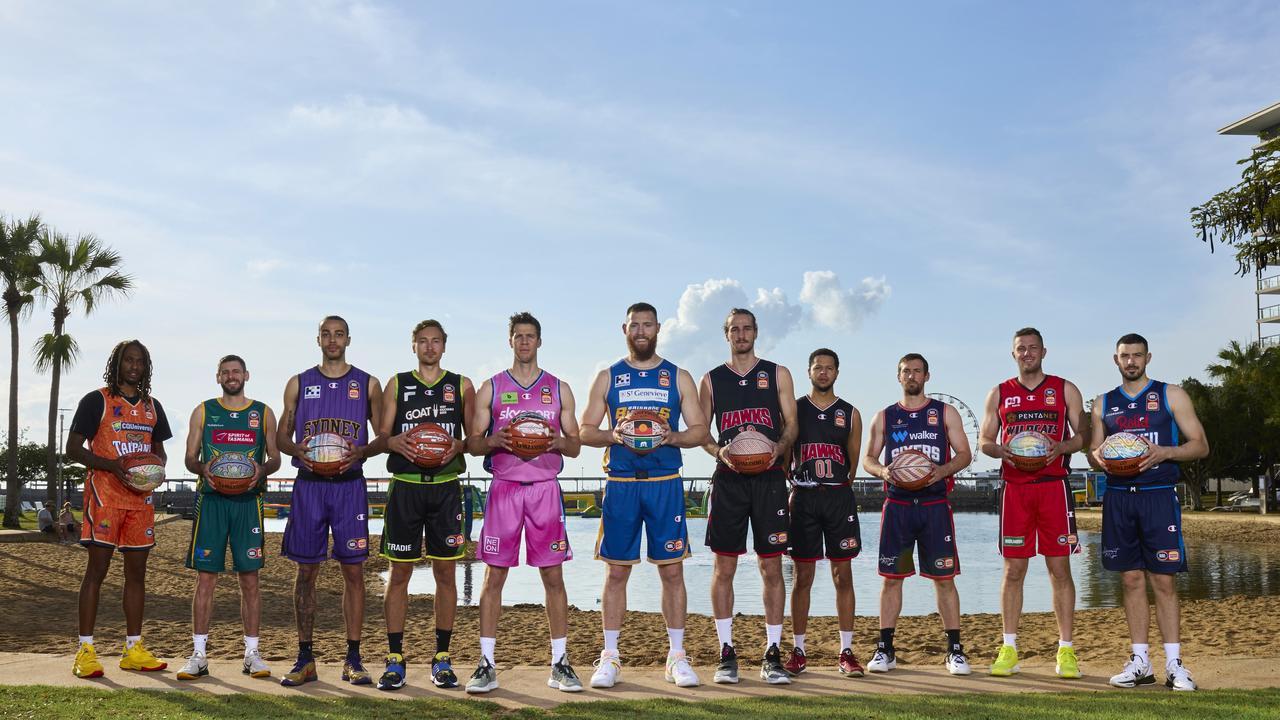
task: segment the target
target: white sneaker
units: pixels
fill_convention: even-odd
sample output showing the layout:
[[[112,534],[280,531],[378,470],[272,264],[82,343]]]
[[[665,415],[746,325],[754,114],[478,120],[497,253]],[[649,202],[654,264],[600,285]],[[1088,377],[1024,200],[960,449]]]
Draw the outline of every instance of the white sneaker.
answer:
[[[1124,688],[1132,688],[1140,685],[1153,684],[1155,679],[1149,662],[1141,659],[1135,655],[1131,655],[1122,672],[1110,678],[1109,684],[1115,687]]]
[[[1197,687],[1189,672],[1182,663],[1180,658],[1166,663],[1167,678],[1165,686],[1177,691],[1195,691]]]
[[[885,673],[896,668],[896,654],[889,653],[878,647],[867,666],[868,672],[879,673]]]
[[[612,688],[619,680],[621,668],[619,652],[615,650],[602,650],[599,659],[593,664],[596,668],[590,680],[590,687],[595,688]]]
[[[182,680],[193,680],[208,675],[208,665],[206,657],[203,653],[193,653],[181,669],[176,674],[177,679]]]
[[[966,655],[960,651],[954,651],[947,654],[945,664],[946,668],[951,675],[970,675],[972,671]]]
[[[247,651],[244,657],[242,672],[254,678],[263,678],[271,676],[271,671],[261,657],[258,650],[255,649],[251,651]]]
[[[681,651],[668,654],[666,665],[665,680],[683,688],[696,687],[700,685],[700,680],[689,663],[685,652]]]

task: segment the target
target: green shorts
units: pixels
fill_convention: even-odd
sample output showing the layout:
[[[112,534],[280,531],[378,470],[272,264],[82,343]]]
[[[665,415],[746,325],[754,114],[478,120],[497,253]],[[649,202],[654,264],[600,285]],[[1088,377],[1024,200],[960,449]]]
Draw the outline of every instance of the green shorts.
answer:
[[[200,571],[219,573],[225,571],[225,553],[229,542],[231,548],[233,569],[237,572],[259,571],[264,565],[263,505],[261,496],[249,493],[236,496],[227,496],[216,493],[197,493],[192,535],[185,563],[186,567]]]

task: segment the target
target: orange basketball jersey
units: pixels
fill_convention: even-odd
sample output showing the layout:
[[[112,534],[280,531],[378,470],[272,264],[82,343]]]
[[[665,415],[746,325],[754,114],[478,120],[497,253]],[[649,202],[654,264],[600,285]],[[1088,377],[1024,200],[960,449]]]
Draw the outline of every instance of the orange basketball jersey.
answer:
[[[135,452],[153,452],[152,436],[158,420],[154,402],[149,399],[133,404],[123,397],[111,395],[105,387],[98,391],[103,395],[104,411],[96,433],[90,441],[90,450],[94,454],[111,460]],[[107,471],[90,469],[85,484],[86,502],[91,497],[98,506],[125,509],[141,509],[151,504],[151,493],[139,494],[127,488],[114,474]]]

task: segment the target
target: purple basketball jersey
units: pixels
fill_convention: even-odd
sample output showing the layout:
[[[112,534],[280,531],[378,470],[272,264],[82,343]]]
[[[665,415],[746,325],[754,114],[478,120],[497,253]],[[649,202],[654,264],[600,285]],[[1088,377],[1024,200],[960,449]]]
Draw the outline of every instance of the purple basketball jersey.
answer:
[[[353,365],[346,374],[337,378],[331,378],[321,373],[318,367],[313,367],[299,374],[299,393],[295,415],[294,442],[301,443],[304,438],[324,433],[334,433],[349,441],[353,447],[365,446],[368,441],[367,426],[370,410],[368,391],[369,375]],[[292,462],[298,469],[298,478],[322,480],[345,480],[363,477],[361,461],[356,462],[346,473],[334,478],[324,478],[308,471],[295,457]]]

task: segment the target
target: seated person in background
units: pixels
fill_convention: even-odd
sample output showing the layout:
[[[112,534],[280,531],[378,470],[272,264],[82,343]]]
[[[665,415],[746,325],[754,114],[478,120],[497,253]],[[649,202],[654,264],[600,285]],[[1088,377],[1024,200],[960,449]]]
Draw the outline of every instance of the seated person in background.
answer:
[[[57,525],[59,531],[60,539],[65,540],[71,539],[76,537],[78,528],[72,509],[70,501],[64,503],[60,512]]]
[[[37,514],[37,527],[42,532],[49,533],[53,533],[55,529],[53,516],[50,510],[46,507],[42,507]]]

